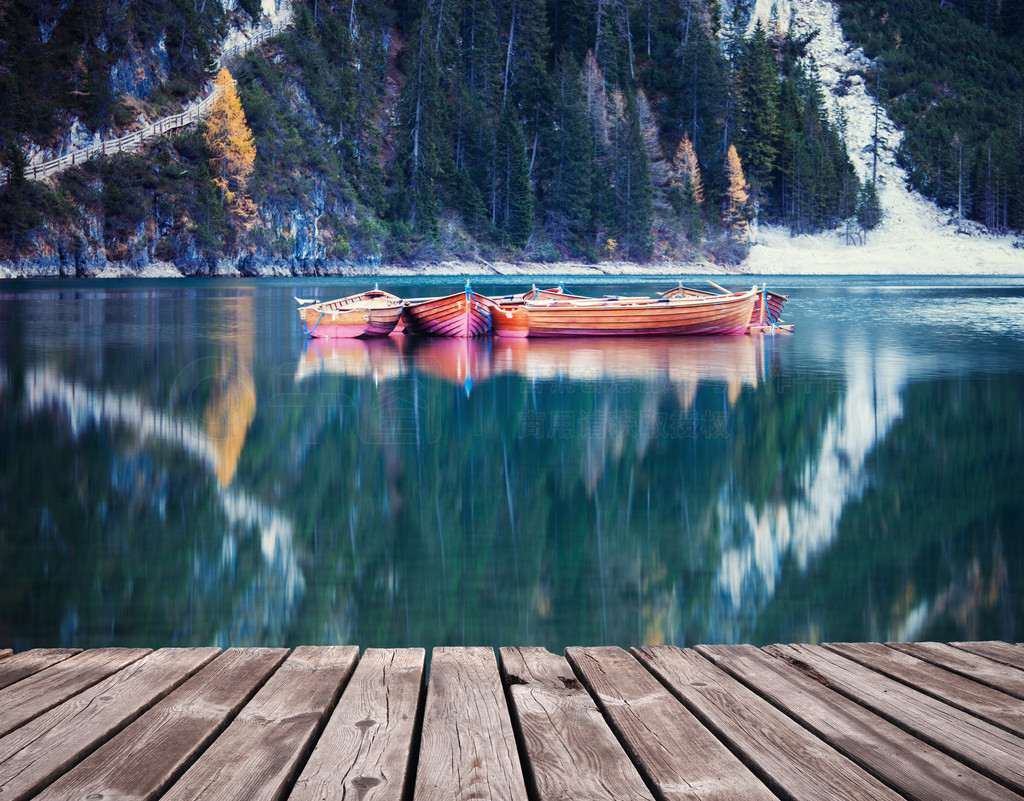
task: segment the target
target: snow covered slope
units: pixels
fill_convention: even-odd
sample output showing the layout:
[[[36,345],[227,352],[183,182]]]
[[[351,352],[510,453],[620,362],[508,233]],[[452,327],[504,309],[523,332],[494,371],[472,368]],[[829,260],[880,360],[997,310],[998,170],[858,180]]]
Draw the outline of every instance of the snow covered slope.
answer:
[[[1013,247],[1014,238],[991,236],[972,223],[957,224],[949,214],[907,188],[905,172],[897,165],[894,154],[902,135],[883,112],[879,118],[878,189],[885,216],[881,227],[869,233],[865,246],[846,245],[845,230],[791,238],[787,230],[761,226],[743,269],[756,273],[846,273],[850,274],[907,273],[1024,274],[1024,249]],[[844,40],[835,4],[829,0],[787,0],[797,32],[821,31],[808,47],[809,55],[816,63],[823,86],[833,92],[834,114],[841,108],[847,121],[846,137],[848,150],[862,180],[872,178],[872,144],[875,121],[873,99],[858,72],[871,64],[862,51]],[[841,81],[850,83],[847,92],[841,96],[835,92]],[[759,0],[757,8],[772,5],[765,0]]]

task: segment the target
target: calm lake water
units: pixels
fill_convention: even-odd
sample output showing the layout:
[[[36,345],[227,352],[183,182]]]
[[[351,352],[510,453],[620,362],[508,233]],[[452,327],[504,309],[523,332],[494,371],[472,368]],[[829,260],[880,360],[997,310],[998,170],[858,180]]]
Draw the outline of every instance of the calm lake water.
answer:
[[[328,298],[366,289],[370,282],[334,280],[4,282],[0,294],[0,647],[138,645],[355,643],[364,646],[641,644],[646,643],[1022,639],[1024,615],[1024,279],[773,278],[770,286],[791,296],[783,317],[798,329],[792,336],[541,341],[390,339],[376,341],[306,342],[291,296]],[[653,292],[676,284],[673,278],[569,285],[584,293]],[[408,296],[456,291],[460,284],[397,279],[381,287]],[[478,280],[478,292],[509,292],[532,283],[494,284]]]

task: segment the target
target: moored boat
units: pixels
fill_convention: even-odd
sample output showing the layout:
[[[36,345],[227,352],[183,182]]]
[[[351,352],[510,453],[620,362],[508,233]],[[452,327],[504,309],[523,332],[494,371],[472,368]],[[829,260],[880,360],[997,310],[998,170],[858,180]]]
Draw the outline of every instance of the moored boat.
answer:
[[[749,325],[778,324],[781,320],[781,312],[789,297],[763,287],[756,298]],[[706,290],[683,286],[681,282],[678,286],[661,293],[659,297],[669,299],[682,299],[702,297],[714,297],[715,294]],[[763,298],[766,302],[765,307],[768,313],[762,318],[761,307]],[[728,290],[709,281],[717,289],[728,295]]]
[[[498,305],[488,297],[475,293],[468,283],[463,291],[442,297],[412,299],[405,301],[403,316],[406,333],[432,336],[467,337],[488,335],[492,328],[492,311]]]
[[[372,290],[330,301],[309,303],[298,310],[305,334],[310,337],[325,338],[379,337],[390,335],[401,317],[403,309],[401,298],[376,288]]]
[[[564,299],[547,297],[512,306],[499,306],[493,313],[494,334],[506,337],[725,334],[741,334],[747,331],[758,291],[755,287],[746,292],[681,299]]]

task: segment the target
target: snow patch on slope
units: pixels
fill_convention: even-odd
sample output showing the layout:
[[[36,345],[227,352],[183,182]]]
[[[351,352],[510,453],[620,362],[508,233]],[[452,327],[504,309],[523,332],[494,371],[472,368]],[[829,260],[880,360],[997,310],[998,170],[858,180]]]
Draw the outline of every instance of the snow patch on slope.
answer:
[[[958,225],[951,215],[908,188],[906,172],[896,163],[895,153],[903,135],[880,108],[877,168],[873,167],[874,100],[860,74],[873,63],[844,38],[836,5],[829,0],[790,0],[785,4],[792,13],[796,34],[820,31],[808,47],[808,54],[817,67],[824,88],[832,93],[833,105],[830,111],[835,122],[841,109],[846,122],[846,144],[861,180],[870,180],[876,168],[879,197],[885,214],[882,225],[868,234],[865,246],[848,246],[845,230],[791,238],[787,229],[761,225],[744,268],[750,272],[771,273],[936,274],[1024,274],[1024,250],[1013,247],[1015,237],[989,235],[981,227],[968,223]],[[771,0],[758,0],[755,13],[772,6]]]

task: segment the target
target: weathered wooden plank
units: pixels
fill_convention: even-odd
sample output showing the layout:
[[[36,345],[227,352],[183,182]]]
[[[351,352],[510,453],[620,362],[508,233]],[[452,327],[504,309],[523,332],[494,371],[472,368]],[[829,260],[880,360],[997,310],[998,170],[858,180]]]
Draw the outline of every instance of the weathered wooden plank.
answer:
[[[12,686],[0,691],[0,736],[7,734],[33,718],[62,703],[80,692],[97,683],[150,653],[150,649],[99,648],[86,651],[49,667],[26,678]]]
[[[0,787],[3,791],[3,801],[26,798],[50,783],[158,701],[219,653],[218,648],[196,648],[182,649],[166,648],[152,653],[29,722],[0,739]]]
[[[11,656],[13,654],[13,650],[9,648],[5,649],[0,649],[0,660],[4,659]]]
[[[288,655],[287,649],[252,648],[229,650],[209,664],[37,796],[34,801],[60,801],[68,799],[117,799],[121,801],[142,801],[156,798],[175,780],[226,725],[271,673]]]
[[[799,671],[782,660],[752,646],[701,646],[696,649],[841,752],[908,798],[917,801],[966,801],[974,799],[1019,800],[1018,795],[927,744],[822,684],[819,680]]]
[[[335,710],[289,797],[291,801],[323,801],[349,799],[364,801],[402,801],[411,786],[414,742],[424,689],[425,650],[420,648],[405,649],[366,649]]]
[[[929,642],[911,643],[887,643],[887,646],[927,661],[1018,698],[1024,699],[1024,671],[967,651],[942,643]]]
[[[0,662],[0,689],[5,688],[37,672],[80,653],[81,649],[34,649],[13,655]]]
[[[654,673],[771,788],[780,796],[805,801],[861,801],[865,799],[897,801],[902,797],[800,725],[693,650],[664,646],[643,648],[635,651],[638,658]]]
[[[1015,734],[1024,736],[1024,701],[1011,696],[907,654],[876,643],[831,643],[824,647],[918,690],[939,700]]]
[[[358,656],[358,646],[315,647],[303,646],[297,648],[238,715],[230,725],[163,797],[167,801],[181,801],[185,799],[214,799],[218,801],[276,799],[288,790],[312,746],[314,738],[354,669]]]
[[[1016,645],[998,641],[986,641],[982,642],[954,642],[950,645],[1016,668],[1024,670],[1024,645],[1016,644]]]
[[[825,679],[830,687],[894,723],[916,737],[953,756],[977,770],[1019,791],[1024,791],[1024,741],[1001,729],[843,657],[817,646],[801,645],[774,645],[765,649]]]
[[[566,655],[575,672],[598,702],[604,714],[648,783],[667,801],[703,799],[722,801],[729,799],[775,799],[774,795],[638,661],[620,648],[604,647],[600,648],[568,648]]]
[[[542,648],[501,648],[500,655],[503,679],[509,688],[514,722],[525,748],[527,778],[533,782],[535,796],[542,801],[559,801],[563,799],[654,799],[636,768],[625,753],[592,698],[577,679],[563,656],[553,654]]]
[[[460,801],[464,799],[513,799],[524,801],[527,797],[525,783],[506,702],[493,650],[489,648],[456,648],[440,647],[433,649],[414,794],[415,801]]]

